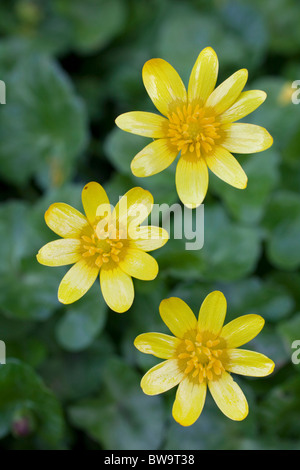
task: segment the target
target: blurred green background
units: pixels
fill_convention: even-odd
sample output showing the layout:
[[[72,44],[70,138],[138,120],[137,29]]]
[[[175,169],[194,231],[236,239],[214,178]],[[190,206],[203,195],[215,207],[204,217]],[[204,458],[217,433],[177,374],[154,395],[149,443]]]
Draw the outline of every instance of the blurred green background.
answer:
[[[146,0],[0,0],[0,77],[7,85],[7,105],[0,105],[0,167],[1,189],[0,222],[0,338],[7,346],[7,365],[0,367],[0,449],[184,449],[299,449],[300,419],[300,366],[291,362],[291,343],[300,337],[300,154],[300,106],[291,104],[291,83],[300,77],[300,6],[298,0],[188,1]],[[247,88],[266,90],[268,100],[246,120],[266,127],[274,137],[274,147],[263,153],[238,157],[249,177],[248,190],[240,191],[226,185],[211,174],[209,192],[205,202],[205,244],[203,250],[184,252],[184,241],[170,240],[166,246],[154,253],[160,265],[160,273],[154,282],[135,282],[136,296],[132,309],[121,315],[108,310],[104,302],[97,282],[84,298],[70,306],[62,306],[57,299],[57,288],[66,268],[48,268],[37,263],[35,256],[40,246],[57,237],[45,226],[43,215],[50,204],[59,201],[68,203],[81,210],[81,188],[92,179],[104,185],[113,204],[132,186],[142,186],[152,192],[157,203],[178,203],[174,181],[175,163],[166,171],[150,178],[139,179],[132,176],[129,165],[132,158],[149,140],[120,131],[113,123],[118,114],[133,110],[155,110],[143,87],[141,72],[144,62],[153,57],[161,57],[171,62],[186,82],[199,52],[206,46],[212,46],[218,54],[220,65],[219,83],[241,67],[250,70]],[[144,396],[138,384],[144,372],[159,361],[135,351],[133,341],[136,335],[148,331],[166,331],[158,312],[159,301],[171,295],[180,296],[197,312],[206,294],[215,289],[223,290],[229,306],[226,322],[240,315],[256,312],[265,318],[266,326],[249,347],[270,356],[276,363],[275,373],[269,378],[256,379],[237,377],[250,403],[250,414],[244,422],[233,422],[222,415],[209,396],[199,421],[189,428],[183,428],[172,419],[171,410],[175,389],[157,398]]]

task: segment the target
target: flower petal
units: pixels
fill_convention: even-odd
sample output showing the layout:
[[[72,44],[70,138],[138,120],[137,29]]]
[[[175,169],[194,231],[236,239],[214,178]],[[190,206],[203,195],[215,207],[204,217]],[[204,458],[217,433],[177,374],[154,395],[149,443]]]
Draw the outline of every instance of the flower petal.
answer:
[[[216,88],[211,94],[208,98],[204,106],[208,108],[213,108],[215,114],[222,114],[226,110],[232,106],[239,96],[243,89],[246,83],[248,76],[248,71],[245,69],[241,69],[233,74]]]
[[[153,175],[158,173],[162,171],[171,165],[176,158],[178,154],[178,149],[170,145],[169,139],[159,139],[152,142],[140,151],[134,158],[131,163],[131,169],[133,174],[138,177],[145,177]]]
[[[241,166],[234,156],[230,152],[224,148],[220,147],[215,147],[213,151],[210,155],[205,156],[206,163],[211,171],[218,177],[222,180],[238,189],[245,189],[247,186],[248,179],[246,174]]]
[[[62,280],[59,287],[58,294],[58,300],[64,304],[69,304],[74,302],[81,298],[90,288],[93,284],[99,273],[99,268],[95,264],[84,259],[81,259],[68,271]]]
[[[134,187],[127,192],[119,201],[115,207],[114,212],[113,210],[112,218],[122,226],[128,230],[132,229],[144,221],[148,216],[152,209],[153,205],[153,198],[152,194],[148,191],[140,187]]]
[[[187,153],[179,158],[176,169],[176,186],[179,198],[185,206],[192,209],[200,205],[203,201],[206,195],[208,187],[208,170],[204,158],[197,158],[194,154]]]
[[[169,236],[168,232],[164,229],[156,226],[140,226],[136,228],[136,236],[129,241],[129,246],[145,251],[150,251],[155,250],[162,247],[169,240]]]
[[[106,267],[102,266],[100,273],[100,281],[102,293],[105,300],[108,306],[113,310],[119,313],[122,313],[128,310],[131,306],[133,302],[134,298],[134,290],[132,278],[127,274],[119,267]]]
[[[205,402],[207,386],[205,381],[201,384],[191,382],[187,376],[179,385],[177,390],[176,397],[173,407],[172,412],[174,418],[177,422],[183,426],[189,426],[193,424],[199,417],[202,411]]]
[[[250,314],[241,316],[233,320],[224,326],[220,334],[221,337],[225,339],[227,348],[236,348],[248,342],[258,335],[262,329],[264,325],[265,321],[261,316],[254,314]]]
[[[135,339],[134,344],[137,349],[142,352],[147,354],[151,354],[162,359],[169,359],[173,357],[175,353],[177,348],[181,343],[179,339],[169,335],[158,333],[146,333],[140,335]]]
[[[226,370],[237,374],[256,377],[261,377],[266,376],[272,373],[274,369],[275,365],[273,361],[266,356],[258,352],[239,349],[227,349],[226,352],[228,356],[228,362],[226,362]]]
[[[273,139],[265,128],[252,124],[235,123],[231,124],[225,125],[222,128],[225,135],[222,141],[222,146],[231,152],[242,153],[254,153],[266,150],[273,144]]]
[[[229,418],[236,421],[240,421],[246,418],[248,414],[248,404],[246,399],[241,389],[238,385],[227,372],[224,372],[219,380],[209,381],[208,383],[209,389],[217,405],[224,414]]]
[[[159,307],[160,314],[164,322],[175,336],[179,338],[183,337],[185,333],[197,327],[197,320],[194,314],[188,305],[184,301],[179,298],[172,297],[167,299],[162,300]]]
[[[84,188],[82,192],[82,203],[88,220],[91,225],[93,225],[95,221],[97,214],[97,210],[99,206],[105,205],[107,211],[110,204],[106,192],[102,186],[96,182],[89,182]],[[110,215],[110,212],[106,215]]]
[[[174,68],[166,61],[158,58],[159,59],[152,59],[146,62],[143,68],[142,74],[145,87],[152,101],[156,107],[163,115],[167,116],[174,106],[185,104],[187,101],[187,95],[185,87],[180,77]]]
[[[218,335],[222,328],[226,314],[227,308],[227,302],[225,297],[223,293],[219,291],[214,291],[209,294],[204,300],[200,308],[198,320],[198,326],[201,332],[207,331],[213,334]]]
[[[120,260],[119,264],[120,268],[130,276],[143,280],[153,280],[157,275],[159,270],[157,261],[152,256],[145,252],[141,250],[130,248],[126,249],[126,254],[124,258]]]
[[[80,240],[76,239],[60,239],[51,242],[42,247],[37,254],[37,258],[38,262],[44,265],[51,266],[61,266],[75,263],[81,259],[81,244]]]
[[[204,105],[207,99],[214,89],[217,80],[218,72],[218,60],[217,56],[215,52],[211,47],[207,47],[201,51],[196,61],[191,73],[189,81],[188,90],[188,99],[189,103],[197,102],[200,105]]]
[[[53,203],[48,209],[45,214],[45,220],[49,228],[57,234],[62,237],[67,238],[78,238],[82,232],[88,225],[87,219],[78,211],[72,207],[67,204],[63,203]]]
[[[178,365],[178,361],[175,359],[169,359],[150,369],[143,377],[141,381],[141,386],[144,393],[148,395],[154,395],[162,393],[172,388],[178,384],[184,377],[184,372],[179,369]]]
[[[161,138],[166,137],[168,126],[168,120],[161,116],[153,113],[145,112],[131,112],[125,113],[117,117],[115,121],[117,126],[121,129],[128,132],[139,135],[152,138]]]
[[[261,105],[265,100],[267,96],[265,92],[260,90],[250,90],[248,91],[242,92],[238,98],[230,108],[220,115],[219,120],[222,123],[230,123],[241,119],[251,113]]]

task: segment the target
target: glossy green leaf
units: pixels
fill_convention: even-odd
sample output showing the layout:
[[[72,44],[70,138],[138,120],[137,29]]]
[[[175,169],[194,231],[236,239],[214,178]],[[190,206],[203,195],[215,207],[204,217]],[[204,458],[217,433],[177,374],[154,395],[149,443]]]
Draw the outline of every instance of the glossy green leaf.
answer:
[[[83,400],[69,407],[69,416],[74,426],[84,430],[105,449],[111,450],[115,449],[124,450],[139,450],[156,449],[161,443],[163,436],[163,426],[164,422],[162,406],[160,397],[146,397],[139,386],[139,379],[136,373],[120,360],[112,359],[107,365],[104,381],[105,386],[100,396]]]
[[[76,95],[67,76],[56,62],[44,56],[36,55],[30,57],[26,60],[20,60],[10,77],[10,90],[8,103],[0,108],[0,139],[2,143],[0,151],[0,169],[2,177],[8,182],[18,185],[24,184],[34,176],[42,187],[60,186],[72,177],[74,169],[74,165],[86,145],[87,133],[85,112],[82,101]]]
[[[62,347],[68,351],[77,352],[85,349],[92,344],[95,339],[104,327],[106,318],[107,308],[100,290],[99,285],[95,286],[87,293],[85,298],[80,300],[66,309],[64,316],[59,321],[57,325],[56,332],[57,340]]]

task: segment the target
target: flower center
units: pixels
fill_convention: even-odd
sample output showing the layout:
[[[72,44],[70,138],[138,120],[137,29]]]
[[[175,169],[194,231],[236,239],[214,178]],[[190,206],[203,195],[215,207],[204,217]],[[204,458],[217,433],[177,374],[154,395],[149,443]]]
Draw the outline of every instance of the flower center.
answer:
[[[95,257],[95,264],[100,268],[104,264],[108,263],[111,261],[118,263],[126,242],[124,235],[123,230],[117,230],[114,225],[108,223],[107,225],[99,230],[98,226],[94,224],[93,231],[90,236],[86,235],[81,235],[83,253],[82,251],[82,256],[86,258],[89,257]]]
[[[183,155],[188,151],[191,153],[195,153],[198,158],[200,158],[201,154],[210,152],[218,139],[220,139],[220,124],[213,115],[208,115],[208,110],[202,107],[197,104],[194,108],[190,103],[189,105],[185,105],[181,108],[178,106],[175,111],[168,115],[169,122],[168,133],[172,144],[177,147],[179,152],[180,150]]]
[[[181,370],[193,380],[201,383],[206,379],[211,380],[215,380],[220,377],[222,373],[225,369],[224,364],[226,361],[226,353],[224,347],[224,343],[222,346],[222,339],[214,338],[208,334],[203,335],[198,331],[190,333],[188,338],[183,339],[177,351],[177,357]]]

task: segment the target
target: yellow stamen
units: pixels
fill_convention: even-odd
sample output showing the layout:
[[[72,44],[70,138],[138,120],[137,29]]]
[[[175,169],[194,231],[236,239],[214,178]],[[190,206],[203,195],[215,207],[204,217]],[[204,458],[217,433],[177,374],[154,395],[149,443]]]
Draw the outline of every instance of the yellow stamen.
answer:
[[[177,358],[179,362],[179,365],[187,376],[190,376],[191,380],[201,383],[205,380],[212,381],[217,380],[225,369],[223,361],[226,360],[226,354],[223,349],[213,349],[217,346],[220,346],[220,339],[213,337],[209,337],[210,334],[206,333],[203,335],[198,329],[189,333],[189,337],[183,339],[177,351]]]
[[[184,155],[188,151],[195,154],[197,158],[200,158],[202,153],[209,153],[213,148],[216,143],[221,137],[219,131],[220,125],[215,116],[211,116],[205,115],[209,112],[204,108],[200,108],[198,104],[193,108],[190,103],[188,106],[184,105],[181,109],[178,105],[175,111],[168,115],[169,122],[168,135],[172,144]]]
[[[108,224],[106,227],[97,231],[97,225],[94,226],[94,232],[90,236],[84,235],[81,236],[82,242],[82,257],[86,258],[95,256],[95,261],[96,266],[100,268],[104,263],[106,264],[111,261],[114,263],[119,263],[122,250],[124,246],[124,243],[120,241],[120,235],[124,234],[117,230],[116,229],[113,224]]]

